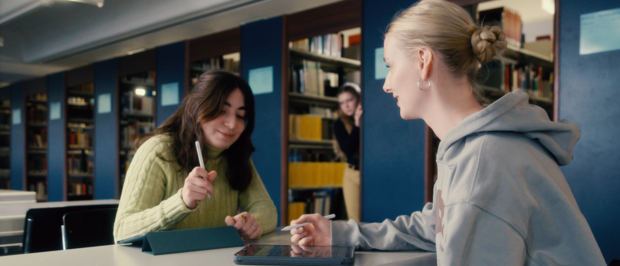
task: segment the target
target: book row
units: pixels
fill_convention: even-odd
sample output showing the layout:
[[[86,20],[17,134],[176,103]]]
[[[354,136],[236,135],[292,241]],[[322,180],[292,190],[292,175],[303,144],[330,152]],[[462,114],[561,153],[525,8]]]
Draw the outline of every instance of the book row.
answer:
[[[288,176],[289,188],[302,187],[325,187],[342,186],[344,172],[347,166],[346,162],[290,162]]]

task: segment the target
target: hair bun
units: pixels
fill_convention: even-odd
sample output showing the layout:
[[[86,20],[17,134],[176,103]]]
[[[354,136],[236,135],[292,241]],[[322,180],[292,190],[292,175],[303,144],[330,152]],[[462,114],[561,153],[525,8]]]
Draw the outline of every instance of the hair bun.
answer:
[[[507,46],[506,37],[502,30],[496,26],[491,27],[489,26],[485,26],[481,29],[478,29],[473,32],[471,39],[472,48],[475,55],[481,63],[485,63],[491,61],[494,56],[501,53],[505,50]]]

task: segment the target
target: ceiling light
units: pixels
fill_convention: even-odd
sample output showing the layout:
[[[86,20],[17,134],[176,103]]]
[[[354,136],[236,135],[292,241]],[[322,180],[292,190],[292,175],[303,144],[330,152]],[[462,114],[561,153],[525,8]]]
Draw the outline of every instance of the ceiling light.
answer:
[[[88,4],[95,5],[100,8],[103,7],[104,3],[105,0],[69,0],[67,1],[83,3]]]
[[[140,96],[144,96],[146,94],[146,90],[143,88],[136,88],[135,91],[136,95]]]
[[[542,9],[547,12],[553,15],[555,12],[555,5],[554,0],[542,0]]]
[[[145,48],[140,48],[132,50],[131,50],[126,53],[129,55],[131,55],[142,52],[146,50]]]

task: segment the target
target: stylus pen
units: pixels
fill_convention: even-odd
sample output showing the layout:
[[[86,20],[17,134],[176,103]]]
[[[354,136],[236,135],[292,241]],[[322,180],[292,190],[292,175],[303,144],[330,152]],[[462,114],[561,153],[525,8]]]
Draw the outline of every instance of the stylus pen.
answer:
[[[196,141],[195,143],[198,156],[200,165],[200,167],[206,170],[205,168],[201,150],[199,141]],[[210,194],[207,190],[207,194],[209,200],[210,198]]]
[[[306,226],[312,224],[309,222],[304,223],[295,225],[292,225],[282,228],[281,231],[289,231],[295,228]],[[335,218],[335,214],[331,214],[323,217],[329,220]]]

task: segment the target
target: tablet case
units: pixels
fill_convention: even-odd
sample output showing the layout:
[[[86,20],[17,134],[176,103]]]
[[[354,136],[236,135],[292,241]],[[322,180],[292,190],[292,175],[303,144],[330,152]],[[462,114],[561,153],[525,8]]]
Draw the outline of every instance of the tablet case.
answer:
[[[142,252],[149,253],[153,255],[171,254],[175,253],[214,249],[242,246],[244,246],[244,242],[235,227],[229,226],[219,227],[181,230],[170,231],[152,232],[117,241],[118,244],[130,244],[134,246],[142,245]]]

